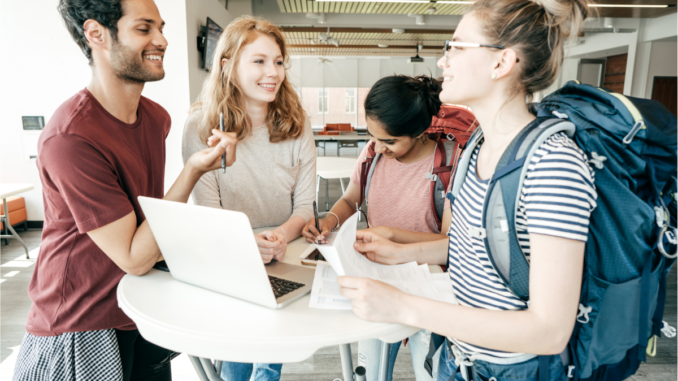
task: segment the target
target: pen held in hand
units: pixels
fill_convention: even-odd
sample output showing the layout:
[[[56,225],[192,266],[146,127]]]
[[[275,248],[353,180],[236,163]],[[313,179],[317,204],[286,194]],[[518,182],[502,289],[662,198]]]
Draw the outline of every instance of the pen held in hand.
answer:
[[[222,173],[224,173],[225,175],[226,167],[226,157],[225,152],[222,156],[221,161]],[[221,112],[220,115],[220,131],[223,132],[225,131],[224,124],[224,119],[223,112]]]
[[[313,201],[313,207],[315,222],[315,226],[316,230],[318,233],[319,235],[321,232],[319,226],[319,222],[317,208],[317,202],[315,201]],[[322,244],[321,243],[318,239],[318,244]]]

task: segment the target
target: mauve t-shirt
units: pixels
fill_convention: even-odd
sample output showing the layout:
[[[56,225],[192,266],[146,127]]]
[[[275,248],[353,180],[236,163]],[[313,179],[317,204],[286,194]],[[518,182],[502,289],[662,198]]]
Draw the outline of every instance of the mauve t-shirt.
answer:
[[[136,123],[125,124],[108,113],[86,88],[58,107],[39,138],[37,164],[42,184],[45,213],[41,247],[29,287],[28,293],[33,302],[27,320],[26,329],[31,335],[52,336],[67,332],[89,331],[115,328],[134,329],[135,325],[118,306],[116,295],[117,285],[125,273],[89,238],[87,232],[109,224],[135,211],[138,226],[145,220],[136,196],[162,198],[164,191],[165,142],[172,121],[164,108],[144,97],[140,99]]]
[[[369,203],[367,215],[370,227],[385,226],[409,231],[440,234],[440,230],[436,225],[434,212],[431,206],[430,187],[431,182],[425,175],[432,170],[434,155],[432,147],[431,154],[425,158],[413,163],[402,163],[396,159],[389,159],[382,157],[377,161],[370,184],[368,199]],[[360,177],[361,165],[365,159],[369,143],[363,148],[349,180],[360,189]],[[449,140],[445,146],[448,157],[452,154],[454,143]],[[450,201],[445,199],[444,209],[450,209]]]

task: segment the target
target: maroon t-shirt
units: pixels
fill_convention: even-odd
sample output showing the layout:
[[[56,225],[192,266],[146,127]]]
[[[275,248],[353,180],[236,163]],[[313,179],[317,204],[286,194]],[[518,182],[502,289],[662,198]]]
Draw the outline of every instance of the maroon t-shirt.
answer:
[[[117,285],[125,273],[89,238],[87,232],[109,224],[135,211],[138,227],[145,219],[136,196],[162,198],[164,192],[165,143],[171,124],[169,114],[159,105],[144,97],[140,99],[137,120],[132,124],[124,123],[108,113],[86,88],[58,107],[39,138],[37,164],[42,182],[45,216],[41,247],[28,291],[33,302],[25,328],[31,334],[41,336],[54,336],[62,333],[116,328],[134,329],[135,325],[118,306],[116,295]]]

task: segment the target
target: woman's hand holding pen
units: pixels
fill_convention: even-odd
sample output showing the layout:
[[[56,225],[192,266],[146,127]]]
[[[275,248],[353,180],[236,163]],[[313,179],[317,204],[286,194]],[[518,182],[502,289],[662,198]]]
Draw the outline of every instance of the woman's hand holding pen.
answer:
[[[286,238],[281,234],[275,231],[265,231],[254,236],[255,237],[262,259],[264,263],[269,263],[274,259],[280,261],[284,258],[286,252],[287,244]]]
[[[330,219],[327,220],[323,219],[318,219],[318,225],[319,229],[316,229],[315,222],[315,218],[311,218],[306,224],[302,230],[301,234],[305,237],[306,241],[310,243],[323,244],[328,243],[328,238],[331,231],[333,227],[337,225],[336,221],[336,217],[330,214],[325,217]]]

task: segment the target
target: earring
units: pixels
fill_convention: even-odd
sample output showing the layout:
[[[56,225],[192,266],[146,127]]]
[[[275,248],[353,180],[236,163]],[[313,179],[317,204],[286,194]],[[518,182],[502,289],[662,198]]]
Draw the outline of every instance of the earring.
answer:
[[[493,72],[491,76],[492,81],[493,80],[497,79],[497,73],[495,72]]]

